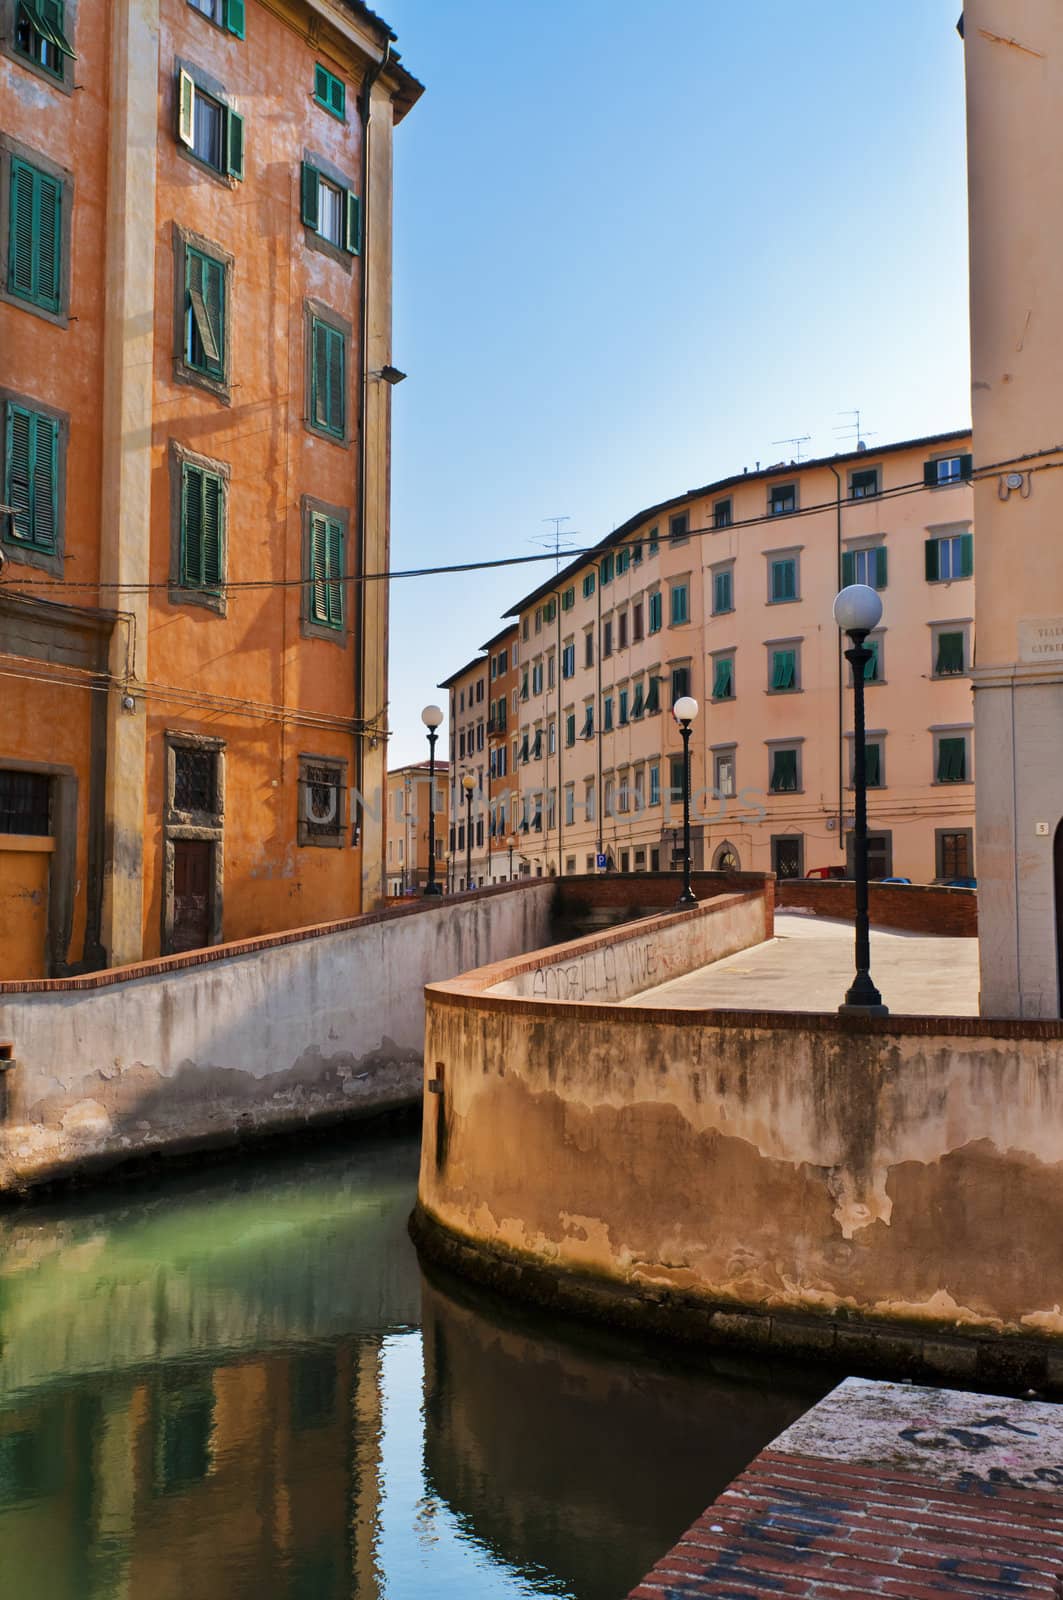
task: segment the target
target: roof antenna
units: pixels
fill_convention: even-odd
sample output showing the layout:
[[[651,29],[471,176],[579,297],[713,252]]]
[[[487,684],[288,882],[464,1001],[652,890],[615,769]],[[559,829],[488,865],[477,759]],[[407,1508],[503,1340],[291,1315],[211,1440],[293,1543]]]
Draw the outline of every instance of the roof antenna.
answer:
[[[857,451],[862,452],[867,450],[866,439],[877,436],[876,432],[868,432],[862,428],[862,414],[859,408],[837,413],[850,417],[852,421],[833,430],[836,435],[845,436],[849,443],[854,443]]]
[[[794,461],[799,464],[802,460],[802,445],[810,441],[811,436],[798,436],[772,441],[773,445],[789,444],[796,447],[796,456],[791,457],[791,461]]]
[[[528,540],[527,542],[551,551],[555,558],[555,575],[560,569],[562,555],[574,551],[575,547],[567,541],[573,536],[579,536],[575,530],[568,530],[562,535],[561,524],[572,519],[566,515],[545,517],[542,521],[555,524],[553,538]]]

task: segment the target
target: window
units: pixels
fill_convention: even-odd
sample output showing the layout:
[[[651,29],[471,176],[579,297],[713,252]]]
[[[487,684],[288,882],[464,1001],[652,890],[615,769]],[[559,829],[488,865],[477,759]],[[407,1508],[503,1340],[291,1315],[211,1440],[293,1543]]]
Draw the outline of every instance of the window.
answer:
[[[184,289],[183,346],[180,358],[191,371],[222,381],[226,378],[226,328],[227,272],[225,263],[186,243],[184,247]]]
[[[632,643],[640,642],[644,636],[644,609],[642,601],[632,604]]]
[[[644,686],[641,680],[634,686],[631,714],[632,719],[636,720],[642,717],[644,706]]]
[[[595,593],[595,575],[593,571],[584,575],[582,582],[582,592],[583,598],[590,598]]]
[[[346,337],[344,332],[310,310],[308,314],[309,353],[309,389],[308,424],[312,430],[338,441],[345,441],[347,432],[347,372]]]
[[[245,0],[188,0],[193,8],[241,39],[245,38]]]
[[[618,721],[620,726],[625,726],[628,722],[629,692],[627,688],[619,690],[618,703]]]
[[[716,657],[714,661],[713,687],[712,694],[713,700],[727,700],[735,698],[734,659],[732,655]]]
[[[613,623],[611,619],[604,621],[603,632],[602,655],[604,659],[612,655],[613,649]]]
[[[685,543],[689,536],[689,517],[686,511],[669,517],[669,541],[675,545]]]
[[[688,592],[687,583],[673,585],[670,590],[670,621],[673,626],[685,624],[689,621]]]
[[[537,696],[542,693],[543,685],[543,664],[541,658],[533,664],[532,671],[532,692],[533,696]]]
[[[882,658],[883,644],[881,635],[869,636],[865,641],[865,647],[872,653],[864,668],[864,683],[880,683],[884,681],[883,662]],[[850,683],[852,680],[852,673],[850,668]]]
[[[798,792],[800,788],[799,773],[798,746],[777,746],[770,749],[769,775],[769,791],[775,793]]]
[[[51,833],[51,779],[44,774],[18,770],[0,770],[0,834],[14,834],[47,838]]]
[[[681,803],[683,799],[686,779],[686,772],[684,759],[682,755],[677,755],[669,757],[669,797],[672,802]]]
[[[302,756],[299,762],[298,845],[305,846],[339,847],[344,841],[345,763],[324,758]]]
[[[346,90],[344,82],[318,62],[315,66],[314,83],[314,99],[318,104],[340,120],[345,120],[345,102]]]
[[[880,788],[885,786],[884,769],[884,748],[881,736],[868,736],[865,747],[865,781],[868,788]],[[855,741],[850,737],[850,754],[849,758],[850,778],[850,787],[855,781]]]
[[[309,514],[305,563],[305,621],[314,627],[342,633],[345,615],[344,528],[341,517],[312,509]]]
[[[216,750],[192,745],[173,745],[173,757],[172,810],[183,814],[216,815],[219,811],[217,774],[218,770],[218,754]]]
[[[624,546],[617,552],[616,567],[617,574],[621,575],[629,570],[630,566],[630,547]]]
[[[537,607],[534,614],[534,621],[535,631],[538,635],[542,630],[542,619],[543,607]]]
[[[792,483],[774,485],[769,489],[768,504],[768,511],[770,516],[779,516],[793,514],[797,508],[797,498],[796,485]]]
[[[226,485],[222,473],[184,459],[181,466],[180,547],[178,585],[182,589],[203,591],[214,596],[220,596],[224,574],[226,510]]]
[[[613,726],[613,697],[610,695],[604,698],[603,705],[603,731],[608,732],[612,730]]]
[[[848,551],[842,556],[842,587],[858,583],[880,590],[887,586],[888,565],[886,548],[882,545],[870,548]]]
[[[713,507],[713,528],[720,529],[731,527],[733,520],[733,508],[731,499],[727,498],[716,502]]]
[[[564,791],[564,821],[566,826],[574,826],[575,818],[575,795],[574,788],[570,785],[566,785]],[[575,872],[575,857],[568,859],[566,870],[570,872]]]
[[[588,631],[585,635],[585,667],[592,667],[594,663],[594,635],[592,631]]]
[[[933,657],[932,674],[937,677],[962,675],[967,671],[966,631],[962,629],[941,629],[936,631],[933,643]]]
[[[361,207],[357,195],[337,178],[327,177],[311,161],[303,161],[301,172],[301,214],[303,223],[315,235],[345,254],[357,255],[361,248]]]
[[[939,783],[964,783],[968,781],[968,766],[967,737],[963,733],[955,735],[936,734],[935,781]]]
[[[660,709],[660,678],[656,675],[651,675],[648,680],[646,706],[646,711],[648,715],[657,713]]]
[[[770,576],[769,599],[771,603],[785,603],[798,599],[798,565],[796,556],[774,558],[770,562]]]
[[[640,565],[643,559],[643,542],[640,540],[634,543],[631,550],[631,559],[632,565]]]
[[[735,766],[736,754],[733,749],[714,753],[714,786],[717,797],[730,798],[736,794],[735,779]]]
[[[626,648],[628,643],[628,614],[625,610],[618,614],[617,623],[618,635],[617,648],[622,649]]]
[[[543,608],[544,621],[549,624],[555,620],[556,612],[556,601],[552,598],[547,600]]]
[[[973,573],[973,536],[969,533],[957,533],[928,538],[925,544],[925,573],[927,582],[948,581],[970,577]]]
[[[565,611],[572,609],[575,603],[575,590],[574,586],[570,586],[562,592],[561,599],[561,609]]]
[[[22,159],[12,156],[10,160],[10,210],[7,285],[8,294],[50,313],[58,314],[61,309],[63,282],[63,247],[64,243],[63,184],[60,178],[42,171]]]
[[[614,577],[615,567],[615,558],[613,554],[608,554],[602,558],[600,565],[600,582],[603,587],[610,583]]]
[[[960,454],[927,461],[924,465],[924,483],[927,488],[948,487],[971,479],[973,471],[973,457],[969,454]]]
[[[658,529],[655,527],[649,531],[648,540],[648,555],[652,557],[657,555],[659,550],[659,540]]]
[[[690,694],[690,671],[688,666],[677,666],[672,669],[671,676],[671,700],[673,707],[677,700]]]
[[[940,879],[970,878],[974,877],[973,866],[973,834],[971,830],[936,830],[936,876]]]
[[[64,0],[16,0],[14,45],[16,53],[26,58],[60,81],[64,80],[66,61],[76,59],[64,31],[66,21]]]
[[[244,172],[244,119],[224,101],[200,88],[187,70],[181,69],[178,78],[178,141],[199,161],[220,174],[242,179]]]
[[[875,467],[852,470],[850,474],[849,486],[851,499],[863,499],[877,496],[879,492],[879,469]]]
[[[649,595],[649,633],[653,634],[661,630],[663,623],[663,604],[661,592],[657,591]]]
[[[576,718],[575,713],[570,713],[566,715],[565,724],[565,741],[566,747],[573,747],[576,737]]]
[[[49,565],[57,558],[61,559],[59,485],[60,427],[58,418],[8,400],[5,404],[3,502],[10,510],[0,514],[0,529],[4,546],[45,558],[36,564]]]
[[[793,645],[769,649],[769,692],[785,692],[794,691],[800,688],[798,670],[798,647]]]
[[[547,687],[552,689],[555,685],[555,656],[553,650],[548,654],[547,661]]]
[[[649,767],[649,799],[648,803],[652,808],[660,804],[660,767],[658,762],[650,762]]]
[[[184,1490],[208,1476],[212,1460],[212,1439],[214,1423],[214,1398],[210,1381],[205,1381],[178,1387],[168,1376],[156,1396],[155,1436],[152,1451],[154,1492],[161,1495]]]
[[[575,671],[575,646],[572,642],[565,645],[562,651],[562,678],[567,679],[573,678]]]
[[[730,567],[723,570],[714,571],[712,578],[713,587],[712,592],[713,597],[712,606],[714,615],[729,613],[733,610],[733,571]]]
[[[532,744],[532,760],[538,760],[542,759],[543,747],[543,734],[541,728],[537,728],[534,733]]]
[[[556,751],[556,723],[551,721],[548,727],[548,754],[553,755]]]

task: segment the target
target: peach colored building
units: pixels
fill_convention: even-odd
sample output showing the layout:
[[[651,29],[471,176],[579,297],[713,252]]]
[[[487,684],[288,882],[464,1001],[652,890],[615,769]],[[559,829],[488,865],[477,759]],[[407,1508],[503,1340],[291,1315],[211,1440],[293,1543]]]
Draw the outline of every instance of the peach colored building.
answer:
[[[388,774],[386,831],[387,835],[386,862],[387,892],[391,897],[420,892],[429,880],[429,806],[431,785],[428,760],[390,770]],[[447,761],[437,759],[435,765],[435,811],[434,828],[435,880],[445,891],[447,871],[446,856],[449,828],[449,778]]]
[[[679,867],[682,847],[682,745],[670,708],[679,695],[692,693],[701,706],[692,743],[694,866],[773,870],[783,876],[846,869],[852,818],[851,699],[831,604],[840,585],[859,580],[879,588],[885,608],[867,693],[872,872],[925,882],[973,876],[974,748],[969,674],[973,655],[974,596],[970,436],[956,432],[820,460],[743,473],[643,510],[512,608],[520,629],[519,715],[511,746],[520,788],[518,826],[533,875],[594,871],[601,856],[620,873]]]
[[[359,813],[354,793],[384,795],[387,589],[349,581],[388,566],[392,132],[422,91],[396,58],[390,28],[358,0],[0,0],[0,505],[0,664],[7,678],[0,711],[0,978],[60,975],[357,913],[383,894],[382,806]]]
[[[964,11],[968,122],[975,506],[979,541],[978,650],[974,681],[975,724],[983,754],[977,793],[982,1008],[985,1015],[1038,1018],[1063,1014],[1063,507],[1059,417],[1063,367],[1063,315],[1057,290],[1063,174],[1055,154],[1063,89],[1063,15],[1054,0],[1029,0],[1017,9],[997,0],[967,0]]]
[[[518,629],[510,623],[481,647],[484,652],[437,686],[448,691],[450,770],[449,888],[454,892],[508,880],[512,856],[514,877],[518,876],[519,840],[512,835],[514,783],[511,752],[511,733],[517,715]],[[475,779],[470,802],[461,783],[466,774]],[[471,821],[471,844],[466,845]]]

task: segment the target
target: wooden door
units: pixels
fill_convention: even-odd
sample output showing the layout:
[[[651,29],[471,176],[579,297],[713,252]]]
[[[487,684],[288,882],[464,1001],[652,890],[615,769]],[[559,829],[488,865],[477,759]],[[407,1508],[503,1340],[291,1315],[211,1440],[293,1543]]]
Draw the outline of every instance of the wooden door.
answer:
[[[47,944],[50,854],[42,850],[14,850],[0,849],[0,980],[30,979],[48,977]],[[51,844],[50,840],[33,840],[28,843]]]
[[[203,948],[210,943],[211,916],[212,844],[209,840],[174,840],[173,907],[173,928],[171,940],[171,954]]]

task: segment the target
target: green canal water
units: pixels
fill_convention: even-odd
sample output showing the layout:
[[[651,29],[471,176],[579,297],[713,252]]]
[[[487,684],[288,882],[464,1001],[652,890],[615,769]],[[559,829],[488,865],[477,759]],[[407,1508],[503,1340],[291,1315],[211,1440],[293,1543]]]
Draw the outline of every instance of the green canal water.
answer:
[[[504,1600],[540,1595],[618,1600],[758,1449],[828,1387],[822,1376],[668,1360],[648,1346],[575,1331],[423,1275],[405,1231],[416,1185],[417,1140],[407,1136],[358,1142],[20,1209],[0,1216],[0,1595],[20,1600]]]

